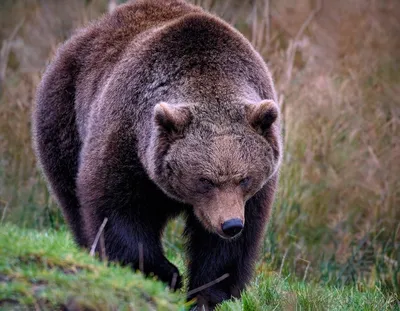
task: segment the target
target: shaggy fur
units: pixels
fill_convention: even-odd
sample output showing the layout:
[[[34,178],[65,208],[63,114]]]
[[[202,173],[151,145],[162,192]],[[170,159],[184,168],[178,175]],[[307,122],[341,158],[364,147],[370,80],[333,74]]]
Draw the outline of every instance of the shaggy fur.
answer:
[[[78,245],[90,248],[105,217],[109,218],[103,234],[107,258],[139,269],[139,257],[143,255],[144,273],[154,273],[158,278],[176,288],[182,285],[181,277],[176,267],[165,258],[160,240],[166,222],[180,213],[186,213],[186,235],[189,266],[189,291],[228,273],[229,277],[217,284],[194,294],[198,305],[210,310],[223,300],[238,296],[250,278],[264,232],[276,188],[281,152],[279,115],[273,83],[265,63],[241,34],[219,19],[181,0],[138,0],[124,5],[77,33],[60,48],[55,59],[46,71],[38,91],[36,108],[33,117],[33,133],[37,155],[48,182],[61,207]],[[228,240],[220,225],[233,217],[244,221],[244,228],[239,236]]]

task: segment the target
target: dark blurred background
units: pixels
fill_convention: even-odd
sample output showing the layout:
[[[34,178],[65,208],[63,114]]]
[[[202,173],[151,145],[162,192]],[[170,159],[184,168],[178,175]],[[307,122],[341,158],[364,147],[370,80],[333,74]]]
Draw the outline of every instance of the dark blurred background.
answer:
[[[217,14],[243,32],[266,60],[275,79],[284,121],[285,156],[281,172],[280,189],[264,246],[262,262],[258,269],[266,272],[275,271],[326,284],[342,285],[353,283],[379,286],[385,291],[400,293],[400,46],[400,0],[251,0],[196,0],[195,3]],[[78,28],[105,13],[120,1],[92,0],[0,0],[0,223],[13,222],[20,226],[40,229],[64,227],[61,213],[53,201],[35,164],[30,135],[30,114],[34,102],[36,87],[46,66],[60,43],[66,39]],[[164,242],[168,246],[179,250],[182,246],[179,234],[183,224],[178,220],[169,225]]]

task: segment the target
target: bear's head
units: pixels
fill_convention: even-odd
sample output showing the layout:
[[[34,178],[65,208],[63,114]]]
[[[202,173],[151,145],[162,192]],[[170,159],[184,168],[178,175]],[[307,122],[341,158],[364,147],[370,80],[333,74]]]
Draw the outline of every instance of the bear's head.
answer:
[[[151,160],[151,177],[167,195],[179,201],[193,206],[194,213],[207,230],[217,234],[224,238],[231,238],[237,235],[245,225],[245,207],[246,201],[256,194],[277,171],[281,157],[281,146],[278,119],[279,115],[278,108],[275,102],[271,100],[265,100],[258,103],[244,103],[237,109],[226,113],[225,122],[216,119],[209,115],[204,116],[204,109],[195,105],[178,105],[162,102],[156,105],[153,113],[155,133],[148,149],[148,156]]]

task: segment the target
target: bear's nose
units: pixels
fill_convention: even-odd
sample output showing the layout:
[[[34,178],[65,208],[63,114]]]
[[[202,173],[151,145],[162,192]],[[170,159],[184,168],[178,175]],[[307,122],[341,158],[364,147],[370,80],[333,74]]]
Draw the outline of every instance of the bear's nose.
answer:
[[[232,238],[239,234],[242,230],[244,226],[242,220],[238,218],[233,218],[235,219],[231,219],[223,223],[221,227],[224,234],[231,238]]]

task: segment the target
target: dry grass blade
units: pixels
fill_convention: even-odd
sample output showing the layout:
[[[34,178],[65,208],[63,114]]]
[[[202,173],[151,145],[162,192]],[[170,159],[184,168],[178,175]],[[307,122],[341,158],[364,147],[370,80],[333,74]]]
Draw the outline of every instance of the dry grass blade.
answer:
[[[2,92],[2,88],[5,78],[8,60],[12,42],[20,29],[23,25],[25,21],[24,17],[16,26],[7,39],[3,41],[2,46],[0,52],[0,96]]]
[[[8,202],[5,202],[4,207],[2,213],[1,219],[0,220],[0,224],[2,224],[5,218],[6,214],[9,204]]]
[[[108,219],[109,218],[104,218],[104,219],[95,237],[95,239],[91,247],[90,254],[92,256],[94,256],[96,248],[101,236],[102,236],[103,232],[104,229],[107,223]],[[105,250],[101,250],[101,254],[103,252],[105,252]]]
[[[229,277],[229,273],[227,273],[212,281],[201,286],[196,288],[189,291],[188,291],[187,295],[190,296],[194,294],[204,290],[220,282]]]
[[[138,243],[139,259],[139,269],[143,274],[144,272],[144,254],[143,243],[139,242],[141,243]]]
[[[171,282],[171,288],[174,289],[177,283],[178,275],[177,273],[173,273],[172,279]]]
[[[292,74],[293,70],[294,60],[298,45],[298,43],[304,32],[310,24],[315,17],[318,12],[322,9],[322,0],[318,0],[316,8],[312,11],[310,13],[307,18],[303,23],[297,33],[293,41],[290,41],[289,46],[287,52],[287,63],[285,81],[282,85],[281,92],[285,90],[290,82],[292,78]]]

